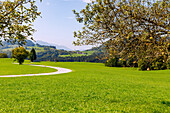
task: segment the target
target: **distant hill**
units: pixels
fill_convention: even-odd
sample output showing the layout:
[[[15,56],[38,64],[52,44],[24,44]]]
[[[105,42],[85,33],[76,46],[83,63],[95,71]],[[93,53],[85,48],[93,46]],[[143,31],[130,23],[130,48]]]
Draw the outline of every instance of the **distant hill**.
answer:
[[[24,46],[29,52],[33,47],[36,51],[37,55],[37,60],[35,61],[54,61],[71,62],[75,62],[73,61],[80,62],[105,62],[105,59],[101,60],[97,58],[100,57],[104,57],[103,50],[102,52],[102,47],[98,47],[83,51],[67,51],[70,50],[69,48],[62,46],[61,45],[59,50],[56,45],[55,47],[55,44],[45,43],[47,42],[41,41],[34,42],[30,40],[27,40],[26,46],[25,44]],[[10,58],[11,54],[12,49],[13,49],[19,46],[20,45],[8,43],[4,41],[3,44],[3,46],[0,45],[0,53],[6,53]]]
[[[27,42],[25,46],[35,46],[35,43],[34,43],[30,40],[25,41]]]
[[[40,40],[38,40],[34,43],[37,43],[41,45],[50,46],[55,46],[57,50],[58,49],[63,50],[71,51],[71,49],[66,47],[62,45],[52,44],[54,43],[48,43],[44,41]]]
[[[36,44],[32,41],[30,40],[25,41],[27,42],[25,46],[24,44],[23,47],[25,47],[29,52],[33,47],[35,49],[37,53],[47,51],[52,51],[56,49],[56,47],[54,46],[48,46],[44,45]],[[1,44],[0,47],[0,53],[6,53],[10,58],[11,54],[12,49],[13,49],[17,47],[19,47],[19,45],[17,44],[12,44],[5,41],[2,42],[3,46]]]

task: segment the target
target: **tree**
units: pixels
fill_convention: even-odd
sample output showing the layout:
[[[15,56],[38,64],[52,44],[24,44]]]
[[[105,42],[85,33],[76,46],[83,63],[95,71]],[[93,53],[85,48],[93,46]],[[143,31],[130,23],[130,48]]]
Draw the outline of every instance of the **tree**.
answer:
[[[0,53],[0,58],[8,58],[8,55],[5,53]]]
[[[36,53],[34,48],[32,48],[30,52],[29,59],[30,57],[31,62],[32,62],[37,59]]]
[[[159,56],[164,56],[164,62],[167,62],[169,55],[168,49],[168,45],[170,45],[170,1],[168,0],[128,0],[95,0],[97,1],[87,4],[86,8],[81,10],[79,13],[74,10],[73,11],[76,16],[77,21],[84,24],[82,31],[74,32],[74,37],[76,37],[77,41],[72,43],[76,45],[92,45],[96,44],[100,45],[101,44],[105,45],[108,50],[110,57],[114,57],[116,55],[120,56],[126,59],[129,57],[135,56],[136,63],[137,61],[144,58],[150,59],[148,60],[151,64],[155,58],[159,58]]]
[[[17,61],[20,65],[24,62],[24,58],[25,59],[29,56],[29,52],[27,51],[26,50],[24,47],[18,47],[12,50],[11,58],[14,58],[14,61]]]
[[[57,59],[59,54],[57,50],[53,50],[52,56],[51,56],[54,61],[56,61],[56,59]]]
[[[29,37],[33,40],[33,38],[29,36],[33,35],[31,34],[36,30],[31,27],[33,26],[32,24],[36,19],[39,15],[40,17],[40,12],[38,12],[38,9],[36,5],[35,4],[35,0],[15,0],[13,1],[7,0],[3,1],[0,1],[0,43],[2,46],[2,40],[15,44],[13,43],[17,43],[16,42],[20,45],[21,45],[25,44],[28,37]]]

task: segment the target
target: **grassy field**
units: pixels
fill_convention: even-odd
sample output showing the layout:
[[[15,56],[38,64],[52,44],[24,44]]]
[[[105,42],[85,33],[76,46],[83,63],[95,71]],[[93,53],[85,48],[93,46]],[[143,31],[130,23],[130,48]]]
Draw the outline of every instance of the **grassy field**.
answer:
[[[134,112],[138,113],[141,112],[168,113],[170,110],[170,70],[158,71],[139,71],[133,68],[112,68],[106,67],[102,64],[98,63],[82,63],[72,62],[74,63],[64,62],[65,63],[59,62],[55,63],[51,62],[41,62],[40,64],[54,66],[63,67],[68,68],[74,71],[71,73],[48,76],[25,77],[11,78],[0,78],[0,112],[52,112],[56,113],[61,112],[89,112],[93,113],[114,112]]]
[[[5,75],[13,75],[28,74],[32,74],[41,73],[54,72],[57,70],[49,68],[41,67],[37,67],[33,66],[25,65],[12,64],[12,60],[10,59],[0,59],[0,76]],[[27,63],[30,61],[26,61]]]
[[[59,55],[59,57],[77,57],[81,56],[79,57],[83,56],[87,56],[91,55],[96,51],[79,51],[85,54],[79,54],[75,53],[70,55]]]
[[[70,55],[59,55],[59,57],[74,57],[85,56],[89,56],[85,54],[75,54],[77,53]]]
[[[37,47],[39,46],[30,47],[32,46],[29,47],[28,45],[27,50],[30,51],[32,50],[30,49],[34,48],[38,54],[39,51],[40,52],[44,52],[45,51],[43,47]]]

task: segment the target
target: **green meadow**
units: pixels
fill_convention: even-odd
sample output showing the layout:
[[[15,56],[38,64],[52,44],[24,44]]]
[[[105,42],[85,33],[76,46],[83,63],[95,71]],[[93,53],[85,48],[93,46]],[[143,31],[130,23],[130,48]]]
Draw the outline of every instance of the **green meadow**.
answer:
[[[12,60],[13,59],[2,59],[1,57],[0,62],[0,76],[5,75],[18,75],[23,74],[27,74],[31,73],[29,74],[44,73],[53,72],[57,71],[55,69],[47,68],[43,67],[31,66],[24,64],[26,65],[22,65],[14,64]],[[24,61],[28,64],[29,64],[29,61]]]
[[[70,55],[71,54],[67,55],[59,55],[59,57],[75,57],[88,56],[92,55],[95,51],[79,51],[85,54],[79,54],[75,53]]]
[[[170,70],[152,71],[139,71],[135,68],[116,68],[106,67],[101,63],[67,62],[41,62],[35,64],[39,64],[52,66],[68,68],[73,70],[73,72],[64,74],[45,76],[20,77],[12,78],[0,78],[0,112],[31,112],[54,112],[52,113],[69,112],[101,113],[108,112],[128,112],[137,113],[141,112],[158,113],[165,113],[170,111]],[[10,59],[5,60],[0,58],[0,74],[2,75],[10,73],[20,74],[22,73],[17,70],[19,65],[13,64]],[[43,69],[36,69],[39,67],[34,67],[26,65],[23,65],[24,71],[23,73],[29,73],[32,71],[36,73],[46,71],[53,71],[48,68],[47,70]],[[4,69],[5,65],[7,72],[5,72]],[[27,70],[26,70],[28,67],[33,69]],[[26,69],[24,66],[28,66]]]

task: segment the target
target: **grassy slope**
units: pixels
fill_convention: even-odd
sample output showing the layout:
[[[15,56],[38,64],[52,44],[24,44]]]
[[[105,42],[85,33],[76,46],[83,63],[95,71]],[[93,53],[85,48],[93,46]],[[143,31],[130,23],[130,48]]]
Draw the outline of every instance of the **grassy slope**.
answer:
[[[43,47],[33,46],[35,47],[28,46],[27,48],[28,52],[29,50],[30,52],[33,47],[37,53],[40,52],[44,52],[45,51]]]
[[[102,64],[92,63],[59,63],[43,62],[39,64],[42,64],[63,67],[72,69],[74,72],[65,74],[49,76],[28,77],[10,78],[0,78],[0,110],[3,112],[166,112],[170,111],[170,70],[160,71],[146,71],[142,72],[131,68],[110,68],[106,67]]]
[[[45,47],[39,47],[36,45],[34,46],[27,46],[27,49],[25,50],[30,51],[33,47],[36,51],[37,52],[41,52],[45,51],[44,48]],[[17,45],[9,45],[9,48],[3,49],[1,50],[2,52],[11,51],[15,48],[19,46]]]
[[[86,53],[88,54],[79,54],[75,53],[71,55],[59,55],[59,57],[73,57],[86,56],[92,55],[94,52],[95,51],[81,51],[79,52]]]
[[[12,60],[10,59],[0,59],[0,76],[5,75],[14,75],[25,74],[29,74],[42,73],[53,72],[57,70],[54,69],[41,67],[37,67],[26,65],[24,65],[12,64]]]

